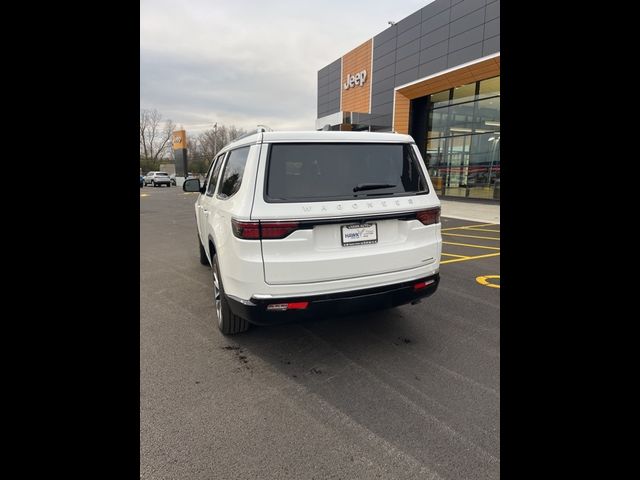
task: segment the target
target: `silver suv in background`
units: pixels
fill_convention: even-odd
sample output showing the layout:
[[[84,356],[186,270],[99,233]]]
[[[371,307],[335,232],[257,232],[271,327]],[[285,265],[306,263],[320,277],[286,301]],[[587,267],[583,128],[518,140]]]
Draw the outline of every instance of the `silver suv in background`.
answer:
[[[152,171],[147,174],[144,178],[144,184],[145,186],[150,184],[155,187],[165,185],[170,188],[171,184],[171,180],[168,173],[156,171]]]

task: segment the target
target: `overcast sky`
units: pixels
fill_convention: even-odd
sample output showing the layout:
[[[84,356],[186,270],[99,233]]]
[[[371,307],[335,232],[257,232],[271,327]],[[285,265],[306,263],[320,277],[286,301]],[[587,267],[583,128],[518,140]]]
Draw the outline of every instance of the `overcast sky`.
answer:
[[[259,1],[251,0],[140,0],[140,108],[156,109],[189,132],[196,133],[212,127],[215,122],[251,129],[262,123],[276,130],[295,130],[314,129],[317,110],[317,71],[388,27],[388,20],[399,21],[434,0],[324,0],[320,1],[270,0]]]

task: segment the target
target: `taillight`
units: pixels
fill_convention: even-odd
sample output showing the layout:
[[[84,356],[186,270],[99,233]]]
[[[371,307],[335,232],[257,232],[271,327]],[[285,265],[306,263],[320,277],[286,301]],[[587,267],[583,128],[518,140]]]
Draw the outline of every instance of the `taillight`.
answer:
[[[232,228],[234,235],[238,238],[251,240],[262,239],[279,239],[284,238],[299,228],[299,222],[272,222],[250,221],[239,221],[232,218]]]
[[[437,207],[426,210],[420,211],[416,213],[417,219],[423,223],[424,225],[428,225],[435,224],[440,222],[440,207]]]
[[[279,239],[283,238],[287,236],[299,228],[299,222],[260,222],[261,230],[261,239]]]
[[[260,238],[259,222],[245,221],[239,221],[235,219],[231,219],[233,234],[238,238],[253,240]]]

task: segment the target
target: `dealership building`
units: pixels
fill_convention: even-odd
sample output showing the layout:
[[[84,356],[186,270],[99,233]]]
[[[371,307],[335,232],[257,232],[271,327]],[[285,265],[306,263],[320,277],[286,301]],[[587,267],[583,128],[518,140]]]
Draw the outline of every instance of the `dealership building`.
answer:
[[[435,0],[352,50],[318,71],[318,104],[316,129],[344,130],[393,131],[411,135],[422,152],[435,188],[441,196],[500,200],[500,0]]]

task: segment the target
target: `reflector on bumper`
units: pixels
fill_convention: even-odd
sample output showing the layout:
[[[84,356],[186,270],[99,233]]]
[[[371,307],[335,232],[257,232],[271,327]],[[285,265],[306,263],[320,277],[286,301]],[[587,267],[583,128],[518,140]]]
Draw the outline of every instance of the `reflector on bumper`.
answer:
[[[425,288],[429,285],[433,284],[434,282],[434,280],[428,280],[430,281],[425,281],[414,284],[414,291],[417,290],[419,290]]]
[[[291,303],[270,304],[266,307],[268,311],[284,311],[292,309],[306,309],[308,305],[308,302],[293,302]]]

